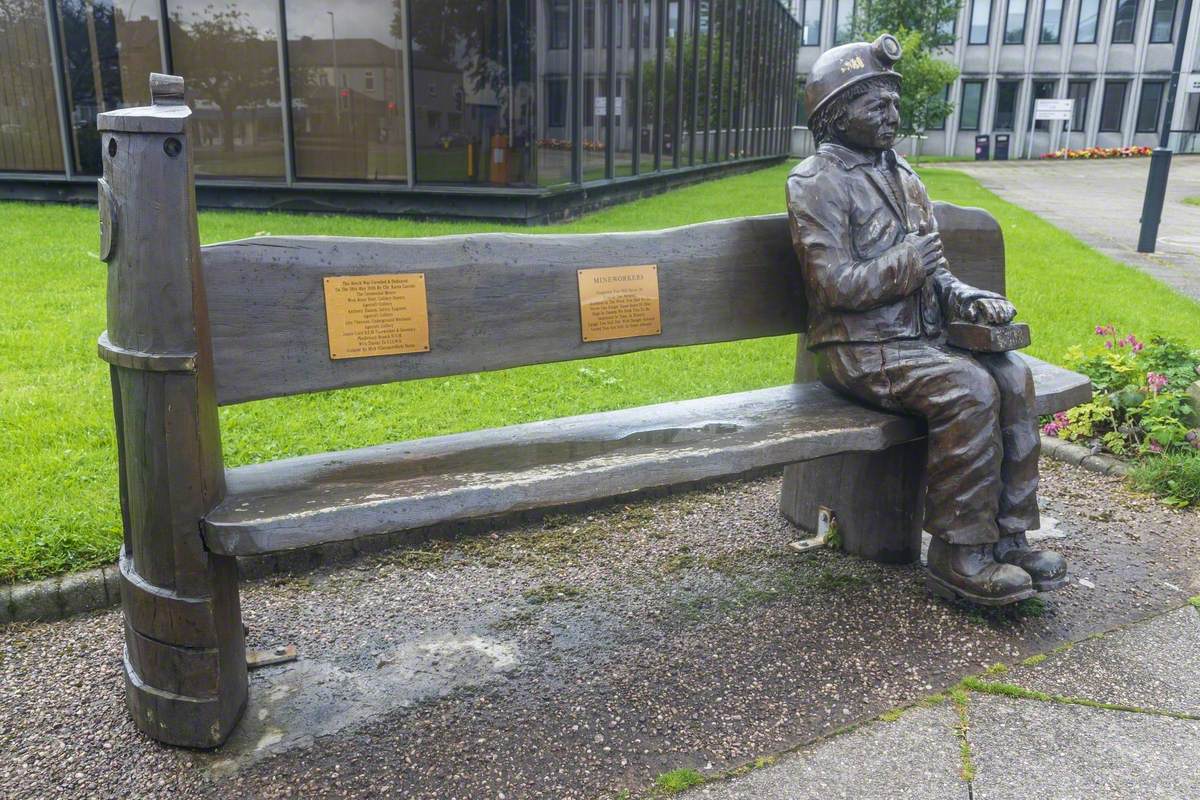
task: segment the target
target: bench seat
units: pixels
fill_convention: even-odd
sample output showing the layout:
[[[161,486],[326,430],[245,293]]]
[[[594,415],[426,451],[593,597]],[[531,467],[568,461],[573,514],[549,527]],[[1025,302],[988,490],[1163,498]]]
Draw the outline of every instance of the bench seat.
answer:
[[[801,383],[745,392],[544,421],[227,469],[227,498],[204,519],[205,540],[212,551],[232,555],[261,554],[462,520],[613,497],[641,490],[739,474],[839,453],[881,451],[923,435],[918,420],[863,408],[817,383]],[[1040,415],[1062,410],[1090,398],[1090,385],[1086,377],[1026,356],[1034,371]]]

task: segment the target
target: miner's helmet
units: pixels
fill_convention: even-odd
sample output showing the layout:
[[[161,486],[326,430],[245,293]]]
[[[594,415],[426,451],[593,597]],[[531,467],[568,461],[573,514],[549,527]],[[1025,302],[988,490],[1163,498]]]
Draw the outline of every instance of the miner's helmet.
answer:
[[[812,117],[848,87],[873,77],[887,76],[899,83],[901,76],[892,67],[901,56],[901,47],[897,39],[891,34],[883,34],[873,42],[854,42],[829,49],[820,55],[811,68],[805,88],[805,100],[808,116]]]

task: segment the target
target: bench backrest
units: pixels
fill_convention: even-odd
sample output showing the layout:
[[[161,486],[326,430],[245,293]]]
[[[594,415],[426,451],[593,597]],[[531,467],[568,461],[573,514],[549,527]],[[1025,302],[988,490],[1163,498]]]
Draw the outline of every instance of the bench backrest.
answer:
[[[469,373],[645,350],[803,332],[804,304],[785,214],[716,221],[657,231],[592,234],[485,234],[406,239],[310,237],[262,237],[207,246],[200,249],[213,341],[217,399],[221,405],[337,388]],[[323,277],[425,272],[431,349],[424,353],[330,360],[326,331]],[[647,264],[658,265],[662,335],[589,342],[581,340],[577,269]],[[938,203],[937,213],[950,261],[963,279],[986,288],[1003,291],[1003,246],[998,227],[987,213]]]

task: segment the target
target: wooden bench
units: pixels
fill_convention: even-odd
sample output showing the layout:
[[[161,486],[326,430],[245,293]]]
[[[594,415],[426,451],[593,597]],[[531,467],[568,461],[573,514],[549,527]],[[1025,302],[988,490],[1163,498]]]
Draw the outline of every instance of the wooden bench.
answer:
[[[199,247],[188,114],[179,80],[157,75],[151,82],[155,106],[101,114],[104,177],[100,183],[101,255],[109,263],[108,326],[98,349],[111,368],[125,539],[121,555],[128,704],[139,728],[162,742],[199,747],[217,746],[229,735],[246,703],[247,677],[235,558],[613,497],[787,465],[782,511],[796,523],[812,530],[819,505],[835,511],[846,550],[880,560],[911,562],[920,554],[922,423],[858,406],[812,381],[801,335],[796,384],[227,469],[223,468],[217,407],[271,397],[687,345],[799,333],[804,329],[804,303],[796,294],[797,265],[784,215],[726,220],[660,231],[585,235],[488,234],[402,240],[273,236]],[[426,276],[429,352],[334,360],[330,355],[323,290],[325,277],[419,272]],[[582,340],[578,269],[624,265],[656,265],[661,297],[661,335],[588,342]],[[964,280],[1003,292],[1003,244],[998,225],[984,211],[938,205],[947,253]],[[1040,413],[1060,410],[1091,397],[1087,379],[1033,359]]]

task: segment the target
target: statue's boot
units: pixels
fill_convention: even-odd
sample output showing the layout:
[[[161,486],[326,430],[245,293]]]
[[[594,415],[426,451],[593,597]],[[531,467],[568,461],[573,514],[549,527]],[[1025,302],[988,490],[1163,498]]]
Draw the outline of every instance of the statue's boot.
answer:
[[[1055,551],[1031,548],[1024,533],[1009,535],[1003,535],[994,546],[994,556],[997,561],[1019,567],[1031,576],[1033,587],[1040,592],[1052,591],[1061,588],[1069,583],[1066,559]]]
[[[981,605],[998,606],[1010,604],[1034,596],[1035,592],[1030,575],[1025,570],[1011,564],[996,562],[993,551],[993,544],[971,545],[949,544],[935,537],[929,546],[926,583],[928,589],[935,594],[949,600],[962,599]]]

